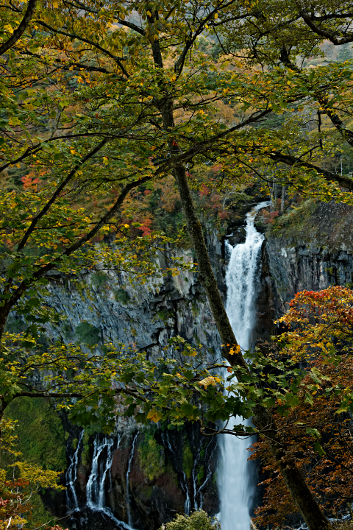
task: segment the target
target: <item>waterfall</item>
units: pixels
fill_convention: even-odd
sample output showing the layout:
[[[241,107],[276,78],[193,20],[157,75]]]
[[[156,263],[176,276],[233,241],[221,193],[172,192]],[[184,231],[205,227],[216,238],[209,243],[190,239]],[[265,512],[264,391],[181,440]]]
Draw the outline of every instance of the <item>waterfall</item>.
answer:
[[[194,505],[194,509],[197,510],[197,509],[202,510],[203,508],[203,495],[202,493],[206,485],[212,477],[211,463],[211,459],[213,454],[217,447],[216,443],[212,448],[210,443],[206,446],[205,451],[205,459],[207,463],[205,474],[205,478],[198,488],[197,487],[198,480],[196,472],[196,466],[200,457],[201,450],[202,446],[201,442],[200,450],[198,454],[198,458],[194,464],[193,470],[194,490],[195,501]],[[199,500],[199,504],[197,504],[196,498],[200,499]],[[211,447],[210,451],[207,450]]]
[[[268,205],[267,201],[258,205],[246,215],[246,241],[233,247],[228,243],[226,243],[230,257],[226,273],[227,297],[226,310],[232,327],[237,340],[242,349],[246,350],[252,347],[252,335],[256,321],[256,274],[258,270],[259,256],[264,236],[256,230],[254,223],[257,212],[262,208]],[[229,435],[219,435],[220,463],[218,474],[218,486],[221,505],[220,519],[223,530],[250,530],[250,521],[249,506],[251,499],[251,485],[248,478],[247,467],[247,453],[248,440]],[[228,426],[229,429],[242,422],[242,418],[235,417],[230,419]]]
[[[139,432],[137,431],[134,437],[132,445],[131,453],[129,458],[127,471],[126,476],[126,503],[128,519],[129,526],[131,526],[131,521],[130,498],[129,481],[129,477],[131,470],[132,461],[134,456],[135,446],[136,442]]]
[[[113,438],[104,437],[101,443],[98,436],[95,437],[93,444],[93,453],[91,470],[86,487],[86,496],[87,494],[86,506],[91,510],[95,512],[99,512],[107,517],[116,524],[116,528],[120,530],[134,530],[130,525],[117,519],[110,508],[106,506],[105,492],[106,488],[106,482],[108,473],[111,481],[110,469],[112,465],[114,450],[119,447],[121,439],[121,435],[119,435],[116,445]],[[75,486],[75,482],[77,478],[77,470],[79,459],[79,455],[82,450],[82,445],[84,430],[80,435],[76,449],[73,455],[69,456],[70,464],[66,473],[67,494],[67,504],[69,513],[80,512]]]
[[[112,464],[114,451],[120,446],[121,439],[121,435],[118,435],[117,443],[111,438],[105,437],[101,443],[98,436],[94,440],[94,448],[93,452],[91,472],[87,482],[86,490],[87,494],[87,505],[92,511],[102,513],[115,523],[118,529],[129,530],[134,530],[130,525],[117,519],[110,508],[106,506],[105,497],[106,484],[107,475],[109,474],[111,484],[111,477],[110,472]]]
[[[101,444],[97,436],[94,440],[94,448],[91,472],[86,486],[87,498],[87,506],[94,511],[104,511],[106,509],[105,504],[105,483],[107,475],[111,468],[114,450],[114,439],[105,437]],[[117,448],[120,444],[120,435],[116,447]],[[102,455],[106,452],[105,459]]]
[[[69,459],[70,463],[65,476],[67,486],[66,495],[66,501],[68,512],[72,513],[79,510],[78,500],[75,487],[75,482],[77,478],[77,471],[79,456],[79,454],[82,449],[82,442],[84,431],[82,430],[79,437],[78,441],[77,446],[72,456],[69,453],[69,446],[67,446],[67,452]]]

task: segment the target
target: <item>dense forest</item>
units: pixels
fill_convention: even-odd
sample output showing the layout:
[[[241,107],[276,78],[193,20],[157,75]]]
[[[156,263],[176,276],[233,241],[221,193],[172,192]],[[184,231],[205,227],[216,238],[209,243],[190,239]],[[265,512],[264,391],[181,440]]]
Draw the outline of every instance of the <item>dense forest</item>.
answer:
[[[189,530],[219,528],[223,523],[211,518],[220,511],[217,496],[217,440],[224,437],[248,440],[250,468],[260,486],[250,508],[252,528],[304,527],[313,530],[351,526],[352,509],[353,315],[353,176],[353,11],[351,2],[334,0],[137,0],[6,0],[0,7],[0,468],[0,530],[52,528],[101,529],[94,519],[79,523],[80,503],[110,519],[104,528]],[[249,302],[257,307],[251,346],[240,341],[226,306],[229,249],[243,242],[250,229],[258,233],[258,289]]]

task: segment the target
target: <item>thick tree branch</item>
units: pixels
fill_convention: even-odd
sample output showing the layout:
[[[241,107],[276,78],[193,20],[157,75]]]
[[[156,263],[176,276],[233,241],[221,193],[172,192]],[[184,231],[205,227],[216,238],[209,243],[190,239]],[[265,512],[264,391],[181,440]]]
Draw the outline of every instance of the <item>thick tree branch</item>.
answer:
[[[31,20],[35,10],[37,2],[37,0],[29,0],[26,12],[20,24],[17,29],[13,32],[12,36],[4,43],[0,47],[0,55],[4,54],[8,50],[19,40],[25,31]]]
[[[268,155],[270,159],[277,162],[281,162],[287,165],[294,167],[301,167],[314,170],[325,178],[328,182],[335,182],[341,186],[350,190],[353,190],[353,181],[347,177],[336,174],[319,167],[315,165],[305,161],[300,158],[295,157],[291,155],[287,155],[279,152],[273,152]]]
[[[314,23],[312,18],[304,11],[300,11],[300,15],[309,28],[315,33],[320,36],[324,37],[329,40],[336,45],[341,45],[346,43],[353,42],[353,35],[352,33],[345,37],[338,38],[334,32],[323,29],[319,27]]]
[[[127,27],[140,34],[143,36],[147,35],[146,34],[145,30],[142,28],[133,23],[119,18],[117,21],[120,25]]]

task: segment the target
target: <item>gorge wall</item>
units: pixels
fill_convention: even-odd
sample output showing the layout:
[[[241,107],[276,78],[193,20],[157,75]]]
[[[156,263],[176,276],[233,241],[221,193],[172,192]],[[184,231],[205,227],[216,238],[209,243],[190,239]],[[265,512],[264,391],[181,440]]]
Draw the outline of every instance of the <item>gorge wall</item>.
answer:
[[[156,529],[179,513],[201,508],[214,516],[220,510],[216,484],[217,450],[217,439],[201,436],[198,425],[188,424],[182,429],[169,430],[154,426],[141,428],[131,418],[117,417],[116,430],[112,436],[105,436],[94,427],[83,431],[62,415],[65,432],[68,466],[64,480],[68,486],[67,495],[57,495],[53,501],[48,494],[43,500],[55,516],[63,517],[68,510],[72,515],[65,524],[71,528],[85,530],[113,528]],[[207,301],[195,274],[183,271],[177,276],[170,275],[138,285],[129,283],[129,272],[120,273],[99,271],[82,275],[78,283],[58,275],[53,278],[47,303],[64,317],[58,327],[48,327],[45,340],[50,341],[78,342],[101,346],[106,341],[125,344],[143,352],[151,359],[161,357],[170,337],[178,335],[195,345],[201,345],[207,350],[209,360],[219,359],[220,341]],[[225,293],[222,247],[215,231],[209,231],[207,241],[221,291]],[[161,268],[168,267],[169,256],[167,252],[159,257]],[[190,251],[184,251],[186,259],[193,259]],[[99,491],[104,492],[104,499],[100,497]],[[18,323],[15,317],[11,325]]]
[[[288,309],[288,303],[296,293],[304,289],[316,291],[335,285],[353,287],[353,233],[352,229],[353,215],[353,207],[344,204],[326,203],[315,204],[309,201],[306,204],[279,219],[277,226],[266,234],[266,240],[263,250],[264,271],[263,280],[270,303],[269,308],[273,313],[276,319]]]
[[[201,436],[197,425],[187,425],[183,430],[168,430],[155,427],[141,429],[130,419],[119,417],[114,435],[107,437],[93,428],[83,432],[62,416],[64,429],[61,442],[67,449],[68,470],[65,481],[71,484],[67,495],[44,495],[45,504],[56,516],[63,517],[69,508],[73,514],[65,525],[77,530],[114,529],[120,520],[120,528],[156,529],[174,517],[177,512],[188,512],[201,507],[212,515],[220,512],[216,481],[217,457],[217,441]],[[169,276],[134,287],[129,283],[129,273],[97,272],[83,274],[79,285],[58,275],[51,284],[48,304],[57,309],[65,317],[58,328],[48,328],[46,340],[76,341],[102,345],[106,340],[130,345],[154,358],[159,357],[169,338],[177,334],[194,344],[206,347],[210,360],[219,357],[220,340],[205,296],[195,274],[182,271],[179,276]],[[264,226],[260,217],[257,224],[267,234],[262,249],[262,262],[258,285],[256,338],[268,337],[274,330],[273,320],[281,315],[296,292],[303,289],[316,290],[336,284],[353,286],[352,232],[353,208],[343,205],[309,205],[279,217],[274,226]],[[222,296],[226,295],[224,277],[226,256],[224,242],[227,237],[233,245],[244,240],[244,215],[230,218],[224,236],[220,237],[214,229],[207,231],[207,244]],[[241,214],[246,213],[256,201],[244,201]],[[168,253],[159,256],[161,267],[168,267]],[[13,316],[12,327],[18,329],[20,322]],[[185,251],[185,256],[192,260],[192,251]],[[100,497],[97,486],[105,495]]]

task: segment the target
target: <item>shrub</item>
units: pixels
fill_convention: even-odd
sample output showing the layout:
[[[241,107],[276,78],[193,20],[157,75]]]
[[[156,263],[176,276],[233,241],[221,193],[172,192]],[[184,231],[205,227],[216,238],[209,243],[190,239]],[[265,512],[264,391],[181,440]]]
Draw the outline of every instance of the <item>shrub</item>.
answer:
[[[124,289],[123,288],[119,288],[119,289],[115,291],[115,298],[117,302],[119,302],[124,305],[128,304],[130,297],[129,293]]]
[[[190,516],[178,514],[174,520],[161,527],[160,530],[219,530],[221,529],[220,525],[218,521],[208,516],[206,512],[201,510],[193,512]]]

